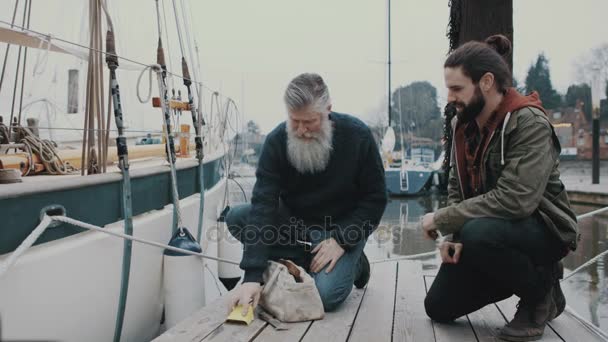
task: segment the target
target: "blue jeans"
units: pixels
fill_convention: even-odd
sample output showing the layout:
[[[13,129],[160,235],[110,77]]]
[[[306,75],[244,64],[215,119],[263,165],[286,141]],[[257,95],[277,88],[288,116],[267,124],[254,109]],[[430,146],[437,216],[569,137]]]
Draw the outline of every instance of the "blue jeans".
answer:
[[[318,273],[310,273],[309,266],[313,256],[310,252],[313,248],[321,242],[329,237],[329,231],[315,231],[315,234],[309,234],[306,239],[312,243],[312,248],[304,245],[295,246],[273,245],[270,246],[270,259],[275,260],[283,258],[292,260],[297,264],[307,270],[314,280],[324,306],[325,311],[331,311],[337,308],[348,296],[352,290],[354,281],[360,272],[360,267],[359,263],[366,241],[361,241],[353,248],[345,252],[336,264],[333,270],[329,273],[325,272],[327,265]],[[241,229],[247,225],[247,221],[251,208],[251,204],[245,204],[232,207],[226,216],[226,223],[231,234],[241,242]],[[279,214],[279,218],[280,224],[289,224],[289,218],[283,214]]]

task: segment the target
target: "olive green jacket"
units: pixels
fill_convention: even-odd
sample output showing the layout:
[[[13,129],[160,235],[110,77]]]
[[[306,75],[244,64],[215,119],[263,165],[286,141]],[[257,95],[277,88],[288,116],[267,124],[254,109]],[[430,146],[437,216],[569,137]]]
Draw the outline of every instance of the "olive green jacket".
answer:
[[[551,124],[543,111],[531,106],[519,109],[507,115],[502,126],[497,128],[491,136],[486,150],[482,157],[482,184],[484,188],[483,194],[472,198],[464,198],[458,162],[454,162],[456,158],[456,141],[452,143],[452,166],[449,173],[448,194],[448,206],[435,212],[434,221],[439,231],[445,235],[457,233],[468,219],[483,217],[490,217],[508,219],[519,219],[528,217],[537,211],[548,227],[560,237],[567,249],[574,250],[577,246],[578,230],[576,217],[570,206],[565,188],[559,177],[560,173],[558,169],[561,147]],[[451,125],[456,128],[456,117]]]

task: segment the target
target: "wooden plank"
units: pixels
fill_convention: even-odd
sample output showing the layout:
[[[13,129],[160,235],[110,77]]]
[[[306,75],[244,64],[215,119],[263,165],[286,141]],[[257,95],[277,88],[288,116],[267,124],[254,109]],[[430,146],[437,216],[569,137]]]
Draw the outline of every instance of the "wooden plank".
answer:
[[[461,317],[450,323],[443,323],[433,322],[433,327],[435,335],[435,339],[437,342],[448,341],[452,342],[463,341],[477,341],[475,334],[467,317]],[[424,276],[427,292],[431,285],[435,277],[428,276]]]
[[[514,317],[516,310],[516,306],[519,300],[519,298],[515,295],[500,302],[496,303],[496,304],[506,319],[509,321]],[[546,327],[544,333],[543,337],[540,341],[547,341],[554,342],[563,341],[550,327]],[[574,341],[582,341],[584,340],[575,339]]]
[[[296,341],[300,341],[312,323],[312,321],[305,321],[307,322],[287,323],[283,324],[290,330],[276,330],[272,325],[268,325],[262,332],[262,333],[255,338],[255,341],[266,342],[273,342]]]
[[[224,323],[201,341],[224,342],[222,341],[235,342],[245,342],[253,340],[255,337],[269,325],[264,321],[256,317],[248,326],[246,325],[231,323]]]
[[[228,299],[231,294],[231,292],[217,299],[164,333],[160,336],[153,340],[153,342],[198,342],[222,325],[229,312],[229,303]]]
[[[424,307],[424,300],[426,293],[424,280],[422,272],[422,263],[414,261],[399,261],[397,271],[397,286],[395,304],[395,315],[393,327],[393,341],[434,341],[434,335],[432,321],[427,316]]]
[[[433,322],[433,326],[435,335],[435,342],[452,342],[477,341],[476,337],[472,329],[469,321],[466,316],[457,319],[450,323],[443,323]]]
[[[506,320],[495,304],[490,304],[474,312],[469,314],[468,318],[479,342],[497,341],[501,341],[498,337],[500,329],[508,322]]]
[[[353,325],[362,300],[364,296],[365,289],[357,289],[355,288],[337,311],[327,312],[322,320],[314,321],[304,337],[303,342],[336,341],[346,341]]]
[[[396,284],[396,263],[389,262],[372,265],[372,274],[369,282],[352,330],[349,341],[373,341],[377,342],[386,341],[391,341],[392,328],[393,324],[395,286]]]
[[[581,323],[566,311],[548,324],[563,340],[568,341],[606,341]]]

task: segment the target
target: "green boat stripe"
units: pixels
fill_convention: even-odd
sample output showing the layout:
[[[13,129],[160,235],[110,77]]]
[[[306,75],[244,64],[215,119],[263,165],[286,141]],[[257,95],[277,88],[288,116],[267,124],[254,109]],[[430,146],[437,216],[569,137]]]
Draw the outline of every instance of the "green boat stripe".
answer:
[[[122,176],[118,173],[101,175],[112,180],[110,181],[88,180],[89,177],[101,178],[98,175],[65,179],[58,179],[55,183],[70,181],[69,186],[60,188],[50,184],[38,192],[26,191],[17,195],[5,196],[0,196],[0,255],[13,251],[37,226],[41,209],[52,204],[59,204],[66,208],[67,216],[99,226],[103,226],[123,219],[121,200],[121,190]],[[133,217],[151,210],[161,209],[171,203],[170,170],[166,167],[150,168],[145,172],[132,169],[131,176]],[[200,191],[200,183],[197,160],[181,164],[177,171],[178,189],[181,198],[186,198]],[[224,175],[223,157],[204,162],[204,189],[208,190],[217,184]],[[85,231],[86,230],[63,224],[44,232],[35,244],[52,241]],[[1,187],[15,186],[15,183]],[[5,195],[7,191],[3,189]]]

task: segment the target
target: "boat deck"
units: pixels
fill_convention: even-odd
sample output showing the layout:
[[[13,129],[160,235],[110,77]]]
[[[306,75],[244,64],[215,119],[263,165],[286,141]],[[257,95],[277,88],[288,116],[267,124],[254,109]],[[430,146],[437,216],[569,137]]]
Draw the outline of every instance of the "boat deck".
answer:
[[[275,330],[271,325],[257,318],[248,326],[223,322],[228,314],[227,295],[219,298],[154,340],[155,342],[244,341],[268,342],[273,341],[373,341],[498,341],[498,330],[514,315],[517,298],[513,297],[498,303],[489,305],[450,324],[441,324],[433,322],[426,316],[423,303],[426,291],[433,282],[434,276],[423,272],[421,263],[414,261],[392,261],[372,265],[372,276],[366,288],[359,290],[354,288],[351,294],[337,311],[327,313],[323,320],[286,324],[288,330]],[[593,332],[566,311],[547,326],[544,336],[541,341],[605,341],[602,337]]]

